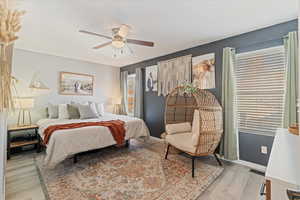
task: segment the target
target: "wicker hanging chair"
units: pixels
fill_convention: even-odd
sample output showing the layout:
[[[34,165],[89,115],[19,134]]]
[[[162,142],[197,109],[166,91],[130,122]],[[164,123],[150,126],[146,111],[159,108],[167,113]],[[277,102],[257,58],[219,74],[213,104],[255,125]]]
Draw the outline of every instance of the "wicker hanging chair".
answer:
[[[197,89],[197,90],[191,93],[186,93],[183,87],[178,87],[173,90],[166,98],[165,116],[165,125],[173,124],[177,124],[187,122],[194,126],[193,122],[194,114],[199,120],[196,140],[194,137],[193,148],[180,148],[184,145],[190,145],[183,142],[189,143],[188,142],[194,133],[190,133],[190,135],[182,133],[169,135],[166,132],[166,141],[168,144],[166,153],[165,158],[167,159],[168,154],[170,145],[179,150],[183,151],[188,154],[192,156],[192,169],[193,167],[192,175],[194,178],[194,161],[195,157],[199,156],[203,156],[214,155],[220,165],[222,165],[220,161],[215,153],[215,151],[219,144],[222,137],[223,131],[222,108],[216,98],[211,92],[204,90]],[[177,145],[176,142],[172,142],[175,137],[177,137],[177,141],[182,140],[178,142],[184,144],[180,145],[182,144]],[[194,113],[195,110],[199,110],[199,112]]]

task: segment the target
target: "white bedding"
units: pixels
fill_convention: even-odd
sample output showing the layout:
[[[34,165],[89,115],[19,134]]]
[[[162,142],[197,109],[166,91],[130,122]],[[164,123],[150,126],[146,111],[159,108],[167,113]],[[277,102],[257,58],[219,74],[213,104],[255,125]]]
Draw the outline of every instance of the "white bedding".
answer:
[[[54,132],[51,137],[47,145],[45,161],[45,164],[50,167],[54,166],[68,157],[77,153],[84,152],[90,150],[97,149],[109,146],[116,144],[116,143],[110,131],[107,127],[97,126],[90,127],[86,127],[74,129],[60,130]],[[52,125],[86,122],[105,121],[118,119],[124,121],[125,123],[126,134],[125,139],[139,138],[142,137],[148,138],[150,134],[148,129],[143,120],[136,118],[120,115],[108,114],[104,114],[106,115],[96,119],[79,120],[59,119],[42,119],[37,122],[39,129],[39,134],[43,139],[43,133],[46,128]]]

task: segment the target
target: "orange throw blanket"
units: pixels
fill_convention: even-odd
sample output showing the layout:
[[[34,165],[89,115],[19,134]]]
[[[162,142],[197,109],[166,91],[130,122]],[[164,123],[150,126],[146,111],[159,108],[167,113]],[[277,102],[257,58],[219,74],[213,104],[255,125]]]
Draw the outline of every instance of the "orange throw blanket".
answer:
[[[125,137],[125,133],[126,131],[124,126],[125,124],[125,122],[120,120],[111,120],[111,121],[91,122],[74,123],[68,124],[55,125],[47,127],[44,132],[44,144],[48,144],[49,141],[51,136],[55,131],[59,130],[72,129],[85,127],[94,126],[103,126],[109,128],[110,131],[113,137],[117,144],[118,145],[120,145],[124,143]]]

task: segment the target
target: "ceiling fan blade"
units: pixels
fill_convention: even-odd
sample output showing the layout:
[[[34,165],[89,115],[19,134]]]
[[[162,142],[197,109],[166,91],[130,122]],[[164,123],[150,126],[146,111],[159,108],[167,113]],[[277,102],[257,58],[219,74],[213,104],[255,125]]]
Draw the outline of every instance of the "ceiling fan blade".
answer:
[[[108,42],[94,47],[92,48],[94,49],[98,49],[109,45],[113,42]]]
[[[100,34],[88,31],[83,30],[79,30],[79,32],[88,34],[97,36],[102,37],[108,39],[112,39],[112,37],[107,36]]]
[[[126,40],[127,42],[128,43],[140,45],[152,47],[154,46],[154,43],[153,42],[138,40],[132,39],[128,39]]]

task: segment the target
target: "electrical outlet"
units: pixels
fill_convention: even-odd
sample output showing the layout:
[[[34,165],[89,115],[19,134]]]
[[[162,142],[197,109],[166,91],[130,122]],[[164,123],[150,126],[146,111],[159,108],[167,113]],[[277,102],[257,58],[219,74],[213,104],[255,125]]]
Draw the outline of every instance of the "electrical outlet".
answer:
[[[267,154],[268,153],[268,149],[267,146],[261,146],[261,153],[263,154]]]

